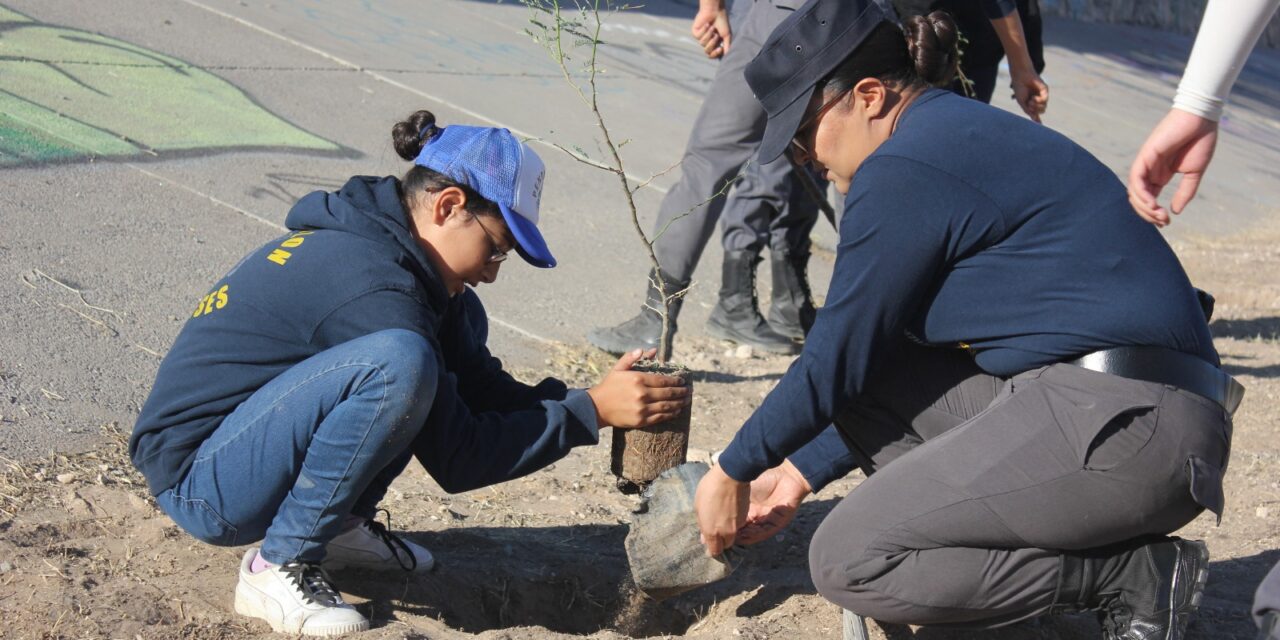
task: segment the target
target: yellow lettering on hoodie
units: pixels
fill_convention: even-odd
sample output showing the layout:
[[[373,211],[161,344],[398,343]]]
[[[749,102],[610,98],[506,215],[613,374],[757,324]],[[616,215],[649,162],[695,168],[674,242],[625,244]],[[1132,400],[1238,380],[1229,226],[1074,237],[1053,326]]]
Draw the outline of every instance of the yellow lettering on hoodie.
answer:
[[[285,265],[288,259],[293,253],[277,248],[268,256],[268,260],[280,265]]]
[[[215,310],[224,308],[229,302],[229,298],[228,294],[229,286],[225,284],[218,289],[208,294],[201,299],[192,315],[193,318],[208,314]]]
[[[281,266],[285,265],[288,260],[292,255],[292,252],[284,250],[296,248],[304,242],[304,236],[310,235],[313,231],[300,231],[291,235],[282,242],[279,248],[273,250],[267,257],[267,259]]]

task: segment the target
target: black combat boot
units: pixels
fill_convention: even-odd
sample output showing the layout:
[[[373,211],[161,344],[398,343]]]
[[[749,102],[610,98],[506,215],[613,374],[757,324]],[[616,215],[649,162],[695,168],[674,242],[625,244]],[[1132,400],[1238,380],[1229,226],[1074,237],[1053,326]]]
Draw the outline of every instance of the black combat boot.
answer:
[[[638,315],[616,326],[595,328],[589,332],[587,338],[591,344],[611,354],[618,355],[638,348],[646,350],[659,347],[663,322],[657,310],[662,308],[662,297],[657,288],[653,270],[650,271],[645,304]],[[664,361],[669,360],[676,331],[676,320],[683,301],[683,296],[672,299],[670,309],[670,334],[666,351],[660,358]],[[689,281],[678,281],[664,273],[664,285],[668,295],[683,291],[689,287]]]
[[[791,339],[772,330],[759,311],[755,285],[756,266],[763,260],[756,253],[748,251],[730,251],[725,253],[722,271],[722,287],[719,293],[719,301],[708,320],[708,333],[715,337],[747,345],[764,352],[775,354],[796,354],[799,346]]]
[[[769,324],[774,331],[784,336],[797,340],[803,340],[814,323],[816,313],[807,277],[807,265],[811,254],[807,249],[802,252],[790,252],[782,250],[770,250],[772,282],[771,302],[768,317]]]
[[[1190,618],[1200,606],[1207,578],[1209,555],[1204,543],[1176,538],[1162,538],[1110,556],[1085,557],[1070,553],[1064,554],[1058,590],[1052,612],[1098,610],[1105,640],[1182,640]]]

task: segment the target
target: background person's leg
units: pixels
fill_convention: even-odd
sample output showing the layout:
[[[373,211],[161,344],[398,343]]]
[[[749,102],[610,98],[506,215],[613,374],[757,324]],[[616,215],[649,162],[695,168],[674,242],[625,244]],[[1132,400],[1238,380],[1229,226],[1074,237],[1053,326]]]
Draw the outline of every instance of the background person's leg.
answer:
[[[735,0],[731,6],[732,41],[730,50],[722,60],[694,123],[681,163],[681,178],[663,199],[653,231],[654,247],[668,296],[691,285],[693,273],[725,205],[725,193],[743,166],[754,153],[764,132],[765,113],[745,82],[743,71],[759,50],[770,33],[791,12],[777,7],[765,0]],[[661,316],[652,309],[662,307],[662,297],[652,281],[655,275],[650,271],[645,302],[638,315],[615,326],[597,328],[588,333],[588,342],[610,353],[618,354],[637,348],[652,348],[658,345],[662,325]],[[670,309],[673,335],[682,299],[673,300]]]
[[[722,269],[722,282],[717,303],[708,320],[708,331],[711,335],[769,353],[791,354],[797,352],[798,346],[791,338],[775,332],[766,321],[759,308],[756,285],[757,268],[761,260],[760,254],[768,240],[770,222],[785,208],[793,187],[793,177],[790,164],[785,158],[762,165],[754,160],[746,165],[726,202],[721,225],[724,254]]]
[[[820,195],[825,196],[829,183],[806,168],[797,169],[792,166],[791,192],[784,206],[769,223],[769,240],[772,282],[770,307],[767,318],[774,330],[793,339],[802,340],[812,326],[816,316],[812,294],[807,277],[807,267],[811,252],[811,233],[820,216],[819,204],[801,182],[795,171],[807,171]]]
[[[724,192],[748,160],[752,159],[763,134],[766,115],[743,78],[744,69],[759,51],[771,31],[789,14],[764,0],[734,0],[732,7],[733,40],[729,53],[725,55],[695,121],[680,165],[681,179],[662,200],[653,232],[665,231],[657,240],[655,250],[663,271],[680,281],[689,280],[727,202]]]
[[[291,368],[245,401],[200,448],[190,471],[179,485],[157,499],[183,527],[194,515],[215,519],[231,528],[229,537],[208,541],[236,546],[264,538],[261,557],[277,565],[292,560],[320,562],[327,542],[340,532],[342,522],[376,476],[403,455],[423,425],[434,397],[438,364],[424,337],[407,331],[391,330],[360,338],[321,353]]]

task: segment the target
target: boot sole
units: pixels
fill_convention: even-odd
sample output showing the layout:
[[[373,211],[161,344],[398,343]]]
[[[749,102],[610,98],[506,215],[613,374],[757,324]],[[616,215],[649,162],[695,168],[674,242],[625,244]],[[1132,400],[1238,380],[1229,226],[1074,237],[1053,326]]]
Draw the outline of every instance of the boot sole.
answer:
[[[1198,611],[1203,599],[1203,593],[1207,585],[1209,556],[1207,548],[1202,542],[1189,541],[1179,552],[1194,554],[1196,561],[1194,565],[1194,575],[1188,578],[1192,581],[1189,586],[1190,594],[1185,603],[1179,608],[1179,591],[1176,584],[1170,591],[1170,600],[1168,604],[1171,616],[1168,634],[1165,636],[1165,640],[1183,640],[1191,617]]]
[[[613,355],[618,356],[638,349],[647,350],[656,348],[658,344],[628,343],[613,339],[609,336],[603,335],[596,330],[588,331],[587,338],[588,343],[600,350]],[[671,337],[674,338],[674,330]]]
[[[310,628],[303,628],[303,625],[291,625],[271,620],[261,605],[261,598],[244,592],[239,584],[235,594],[234,609],[237,614],[247,617],[261,620],[267,623],[274,632],[306,636],[323,637],[338,636],[367,631],[370,625],[367,620],[357,623],[350,623],[323,625],[317,625]]]
[[[780,345],[767,345],[751,341],[735,331],[726,328],[712,321],[707,321],[707,333],[713,337],[742,345],[746,345],[763,352],[775,355],[794,355],[799,353],[798,345],[793,344],[788,347]]]

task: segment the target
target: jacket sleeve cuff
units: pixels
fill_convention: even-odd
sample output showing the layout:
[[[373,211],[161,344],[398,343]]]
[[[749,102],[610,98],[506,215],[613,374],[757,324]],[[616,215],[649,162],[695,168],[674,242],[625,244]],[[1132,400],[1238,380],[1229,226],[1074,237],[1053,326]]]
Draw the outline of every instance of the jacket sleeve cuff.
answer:
[[[595,444],[599,442],[599,436],[598,417],[594,403],[585,389],[573,389],[567,393],[562,403],[569,414],[573,416],[582,428],[581,435],[589,437],[589,441],[577,442],[574,444]]]
[[[858,466],[852,453],[834,426],[829,426],[825,431],[787,458],[804,477],[815,494],[828,484],[848,474]]]
[[[722,470],[731,478],[739,482],[749,482],[757,478],[765,470],[751,463],[738,454],[738,448],[735,443],[731,443],[726,449],[722,451],[718,459],[718,463]]]

